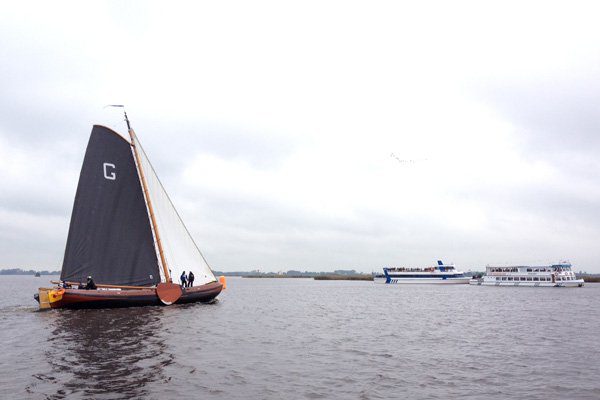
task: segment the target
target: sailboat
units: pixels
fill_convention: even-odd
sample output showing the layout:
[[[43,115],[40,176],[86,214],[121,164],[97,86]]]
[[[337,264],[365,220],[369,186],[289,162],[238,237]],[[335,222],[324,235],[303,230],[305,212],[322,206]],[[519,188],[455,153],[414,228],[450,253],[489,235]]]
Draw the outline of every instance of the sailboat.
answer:
[[[97,125],[93,126],[80,175],[72,213],[60,280],[51,282],[58,285],[51,288],[41,288],[34,296],[41,308],[103,308],[177,304],[195,302],[210,302],[222,291],[224,281],[218,281],[172,203],[132,128],[125,111],[125,118],[130,140],[108,127]],[[188,287],[178,280],[184,271],[194,275],[194,286]],[[92,285],[82,283],[93,280]]]

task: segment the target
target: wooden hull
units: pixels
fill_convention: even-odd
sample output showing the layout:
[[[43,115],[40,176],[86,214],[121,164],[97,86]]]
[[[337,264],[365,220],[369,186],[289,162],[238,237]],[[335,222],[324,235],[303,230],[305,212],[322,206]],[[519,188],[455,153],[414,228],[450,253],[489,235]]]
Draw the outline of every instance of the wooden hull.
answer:
[[[117,290],[98,289],[96,290],[74,289],[66,289],[62,295],[62,299],[50,303],[50,308],[69,308],[73,309],[106,308],[133,307],[157,305],[163,305],[156,293],[156,288],[149,288],[145,289]],[[189,288],[182,288],[182,295],[174,304],[181,304],[197,302],[210,302],[221,292],[223,285],[217,281],[203,285]]]

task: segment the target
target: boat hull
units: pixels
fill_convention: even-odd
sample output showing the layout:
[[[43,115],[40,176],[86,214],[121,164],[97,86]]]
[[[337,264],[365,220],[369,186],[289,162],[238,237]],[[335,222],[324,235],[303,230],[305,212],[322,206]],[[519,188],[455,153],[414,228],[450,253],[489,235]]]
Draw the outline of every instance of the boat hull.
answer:
[[[583,279],[574,280],[572,281],[548,282],[540,282],[522,281],[518,282],[504,281],[489,281],[473,279],[468,283],[472,285],[487,286],[492,286],[515,287],[582,287],[584,283]]]
[[[434,277],[428,278],[412,278],[394,277],[390,277],[389,283],[385,277],[382,278],[376,277],[374,279],[374,283],[393,284],[468,284],[470,279],[469,277],[446,278],[447,279]]]
[[[89,290],[81,289],[65,289],[61,299],[50,303],[50,308],[56,309],[61,308],[81,309],[96,308],[115,308],[163,305],[156,293],[156,288],[148,288],[146,289],[116,290],[106,289]],[[223,286],[218,282],[212,282],[207,284],[195,287],[186,288],[182,288],[182,296],[173,304],[181,304],[199,302],[209,302],[215,299],[221,291]]]

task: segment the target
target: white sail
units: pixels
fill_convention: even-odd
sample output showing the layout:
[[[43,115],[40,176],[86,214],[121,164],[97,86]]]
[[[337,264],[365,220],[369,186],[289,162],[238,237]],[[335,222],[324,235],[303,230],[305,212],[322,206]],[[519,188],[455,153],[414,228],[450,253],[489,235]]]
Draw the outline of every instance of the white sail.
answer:
[[[216,279],[204,257],[198,248],[171,201],[154,170],[136,135],[134,137],[134,143],[139,154],[151,201],[165,259],[173,282],[180,283],[180,276],[184,270],[187,275],[191,270],[195,277],[194,286],[216,281]]]

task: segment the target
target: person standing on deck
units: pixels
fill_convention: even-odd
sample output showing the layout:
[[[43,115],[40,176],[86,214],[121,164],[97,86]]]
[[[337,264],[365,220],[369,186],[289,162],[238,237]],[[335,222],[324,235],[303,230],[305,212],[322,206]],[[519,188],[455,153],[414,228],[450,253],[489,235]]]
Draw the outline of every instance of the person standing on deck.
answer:
[[[186,276],[185,271],[182,271],[182,273],[180,277],[181,285],[182,287],[186,287],[187,285],[187,274]]]
[[[193,273],[191,270],[188,275],[188,287],[193,287],[193,283],[195,278]]]

